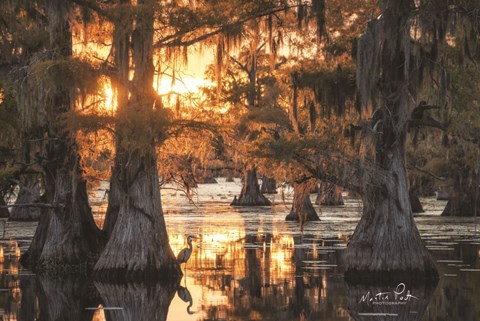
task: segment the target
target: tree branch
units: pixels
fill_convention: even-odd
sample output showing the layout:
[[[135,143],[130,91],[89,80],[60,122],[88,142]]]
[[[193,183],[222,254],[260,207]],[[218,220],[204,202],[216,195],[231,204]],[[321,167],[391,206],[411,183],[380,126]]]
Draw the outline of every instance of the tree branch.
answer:
[[[185,46],[189,46],[194,44],[200,41],[205,40],[211,37],[226,31],[231,28],[235,27],[254,19],[263,17],[274,14],[279,12],[298,7],[300,5],[293,5],[289,6],[285,6],[264,12],[263,12],[242,18],[240,18],[236,21],[231,23],[219,26],[213,26],[216,29],[193,38],[189,40],[182,40],[182,37],[188,34],[198,30],[202,27],[210,27],[206,25],[198,26],[190,30],[184,31],[165,37],[162,39],[158,40],[154,46],[154,48],[167,47]]]
[[[438,180],[442,181],[446,181],[446,178],[442,177],[440,177],[436,175],[431,172],[424,169],[419,168],[416,166],[410,166],[406,168],[409,170],[414,170],[428,175]]]

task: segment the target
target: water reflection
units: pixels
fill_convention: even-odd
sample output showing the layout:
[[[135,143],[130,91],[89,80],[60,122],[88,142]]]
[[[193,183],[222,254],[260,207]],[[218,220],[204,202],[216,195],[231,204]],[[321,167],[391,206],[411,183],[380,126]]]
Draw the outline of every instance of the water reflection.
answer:
[[[426,213],[416,217],[422,236],[438,264],[441,278],[433,294],[416,284],[407,284],[413,295],[423,298],[421,302],[409,304],[405,310],[396,310],[391,307],[370,307],[358,304],[359,296],[367,292],[384,291],[391,288],[347,286],[344,281],[344,248],[360,216],[358,201],[347,198],[345,207],[324,209],[321,214],[322,222],[306,223],[303,235],[297,224],[285,223],[284,218],[290,207],[282,204],[272,208],[231,208],[228,203],[242,186],[222,183],[208,186],[208,190],[199,190],[197,207],[187,203],[182,196],[164,195],[167,228],[174,254],[187,246],[185,234],[197,236],[184,278],[180,283],[166,286],[138,284],[120,285],[96,283],[86,280],[54,280],[40,279],[19,267],[16,257],[16,249],[25,250],[33,232],[32,228],[25,232],[26,223],[8,223],[6,238],[0,244],[4,251],[4,262],[0,262],[0,320],[86,320],[91,321],[144,320],[191,321],[229,320],[329,321],[381,320],[389,317],[368,315],[364,313],[390,313],[400,315],[387,320],[462,321],[480,321],[480,237],[467,233],[474,228],[470,221],[452,220],[432,213],[431,208],[437,209],[437,203],[425,204]],[[9,241],[11,237],[18,242],[18,247]]]
[[[95,311],[85,308],[100,305],[100,298],[91,280],[87,279],[61,278],[63,279],[38,277],[37,280],[37,292],[39,311],[39,320],[50,321],[62,320],[77,321],[91,321]],[[32,308],[27,305],[27,309]]]
[[[178,284],[141,284],[137,283],[121,284],[112,284],[95,282],[95,285],[102,298],[102,307],[106,321],[128,321],[132,320],[145,321],[158,320],[162,321],[167,319],[170,304],[176,292]]]
[[[187,288],[180,285],[177,288],[177,294],[180,299],[184,302],[188,303],[186,310],[188,314],[193,314],[195,313],[190,310],[193,304],[193,299],[190,292]]]
[[[115,284],[93,283],[87,279],[76,280],[70,279],[57,280],[37,277],[18,269],[16,261],[8,261],[3,263],[16,268],[3,270],[15,273],[2,275],[2,286],[10,291],[0,292],[4,320],[85,320],[89,321],[162,320],[193,320],[197,321],[224,320],[323,320],[336,321],[359,320],[439,320],[439,316],[451,316],[444,320],[478,320],[479,312],[476,302],[480,299],[480,279],[475,272],[460,272],[469,263],[478,264],[478,256],[473,258],[472,253],[478,254],[478,247],[471,249],[472,244],[457,243],[458,251],[447,251],[436,254],[442,274],[455,275],[451,269],[456,269],[456,277],[443,277],[437,289],[417,284],[406,284],[406,289],[419,300],[412,299],[404,305],[369,304],[360,299],[370,292],[370,299],[380,292],[392,291],[394,285],[385,287],[346,285],[343,279],[343,242],[337,238],[324,239],[314,234],[293,234],[289,237],[264,230],[264,224],[260,223],[256,234],[248,234],[244,238],[220,241],[203,234],[201,247],[194,251],[185,278],[178,283],[169,285],[153,284]],[[204,255],[207,250],[222,255]],[[479,265],[468,265],[472,269]],[[198,257],[206,257],[205,262]]]
[[[19,311],[17,317],[19,321],[35,320],[37,316],[38,306],[36,296],[36,279],[32,277],[22,277],[20,280],[20,285],[21,299]]]

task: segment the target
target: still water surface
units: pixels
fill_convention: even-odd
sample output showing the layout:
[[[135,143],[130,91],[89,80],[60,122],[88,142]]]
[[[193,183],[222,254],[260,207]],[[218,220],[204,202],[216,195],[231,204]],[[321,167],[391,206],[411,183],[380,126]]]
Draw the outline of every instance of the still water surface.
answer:
[[[472,219],[443,218],[438,216],[446,203],[430,199],[423,200],[426,213],[417,216],[416,220],[423,238],[436,261],[441,277],[436,287],[419,284],[396,284],[380,287],[347,285],[344,281],[344,251],[348,237],[353,231],[361,213],[361,200],[348,198],[344,207],[323,207],[319,212],[322,222],[307,223],[302,233],[297,223],[286,223],[283,218],[288,213],[293,191],[286,189],[283,194],[269,196],[277,204],[273,207],[253,208],[233,208],[228,204],[241,189],[240,182],[228,183],[221,179],[218,184],[200,185],[193,205],[181,193],[166,189],[162,191],[163,204],[171,245],[175,254],[187,246],[185,234],[197,235],[192,254],[179,286],[133,284],[127,285],[105,284],[86,279],[51,280],[39,277],[19,266],[17,256],[27,249],[35,228],[35,223],[7,222],[1,250],[0,320],[95,320],[99,321],[154,320],[185,321],[236,320],[323,320],[336,321],[359,320],[411,320],[480,321],[480,234],[475,235],[475,227]],[[101,226],[105,208],[104,191],[101,187],[91,193],[91,202],[97,222]]]

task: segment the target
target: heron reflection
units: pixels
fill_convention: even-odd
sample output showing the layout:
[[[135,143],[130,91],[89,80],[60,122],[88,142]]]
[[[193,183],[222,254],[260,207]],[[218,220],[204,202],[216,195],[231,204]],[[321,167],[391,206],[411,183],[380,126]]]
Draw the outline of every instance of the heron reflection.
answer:
[[[191,294],[187,288],[188,287],[184,286],[186,287],[179,285],[177,289],[177,294],[180,299],[185,302],[189,304],[186,309],[187,313],[190,314],[194,314],[195,312],[190,311],[190,307],[191,308],[193,304],[193,300]]]

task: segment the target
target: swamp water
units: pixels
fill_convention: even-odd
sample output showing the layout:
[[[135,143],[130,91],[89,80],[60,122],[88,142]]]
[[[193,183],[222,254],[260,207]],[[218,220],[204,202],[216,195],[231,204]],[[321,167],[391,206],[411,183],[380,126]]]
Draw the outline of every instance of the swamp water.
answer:
[[[71,279],[53,280],[38,277],[18,264],[18,255],[27,249],[37,223],[6,222],[0,250],[4,261],[0,265],[0,320],[73,320],[100,321],[155,320],[184,321],[237,320],[327,320],[331,321],[364,320],[411,320],[480,321],[480,234],[475,235],[473,218],[445,218],[439,216],[446,203],[430,199],[422,199],[426,212],[415,217],[423,239],[438,264],[440,279],[435,288],[419,284],[393,284],[389,287],[347,285],[343,278],[345,262],[344,258],[347,236],[352,233],[361,215],[360,200],[347,198],[344,207],[323,207],[319,213],[322,221],[305,224],[303,234],[297,224],[284,222],[284,217],[289,212],[293,190],[285,190],[285,204],[280,194],[268,196],[277,205],[263,208],[230,207],[229,203],[241,188],[239,181],[228,183],[219,178],[219,184],[200,185],[194,198],[196,205],[190,204],[181,193],[166,189],[162,191],[162,199],[172,250],[177,253],[186,246],[186,234],[195,234],[194,251],[186,267],[182,266],[185,275],[178,286],[134,284],[127,285],[98,283],[88,279]],[[105,186],[94,191],[91,196],[92,209],[99,224],[105,211]]]

